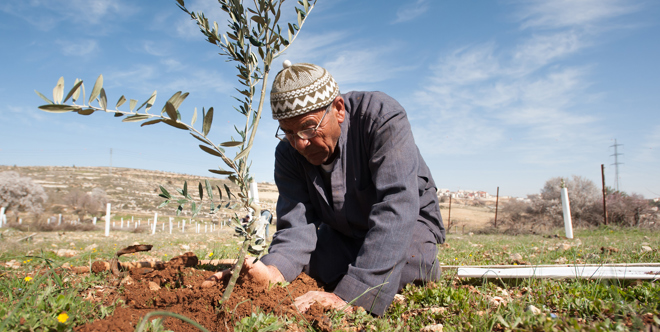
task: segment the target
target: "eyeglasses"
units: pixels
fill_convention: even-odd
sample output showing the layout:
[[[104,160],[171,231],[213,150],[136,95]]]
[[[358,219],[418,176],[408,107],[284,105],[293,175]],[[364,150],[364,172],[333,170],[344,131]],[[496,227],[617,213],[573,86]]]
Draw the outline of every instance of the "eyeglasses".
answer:
[[[330,103],[327,107],[322,117],[319,122],[314,128],[310,128],[298,131],[296,135],[302,139],[307,140],[311,139],[317,135],[317,131],[324,119],[327,114],[332,108],[333,103]],[[285,141],[288,135],[292,135],[294,132],[286,133],[278,126],[275,136],[277,138],[281,141]],[[279,132],[282,131],[282,133]]]

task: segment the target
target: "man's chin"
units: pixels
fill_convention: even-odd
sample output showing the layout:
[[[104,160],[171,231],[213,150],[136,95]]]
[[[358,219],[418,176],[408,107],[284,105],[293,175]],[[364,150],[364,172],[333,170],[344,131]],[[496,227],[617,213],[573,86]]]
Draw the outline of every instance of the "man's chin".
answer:
[[[320,166],[328,158],[322,158],[317,154],[318,155],[313,155],[310,157],[305,156],[306,160],[308,160],[309,163],[316,166]]]

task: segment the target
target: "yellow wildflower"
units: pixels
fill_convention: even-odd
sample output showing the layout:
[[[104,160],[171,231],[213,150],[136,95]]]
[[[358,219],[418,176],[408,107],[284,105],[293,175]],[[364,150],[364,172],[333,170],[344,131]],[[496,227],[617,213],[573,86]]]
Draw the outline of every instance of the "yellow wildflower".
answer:
[[[69,317],[67,313],[62,313],[57,316],[57,320],[61,323],[65,323],[68,319]]]
[[[211,254],[210,252],[208,256],[210,257],[214,256],[213,255],[212,251]]]
[[[29,276],[27,276],[23,279],[28,282],[32,280],[33,278]]]

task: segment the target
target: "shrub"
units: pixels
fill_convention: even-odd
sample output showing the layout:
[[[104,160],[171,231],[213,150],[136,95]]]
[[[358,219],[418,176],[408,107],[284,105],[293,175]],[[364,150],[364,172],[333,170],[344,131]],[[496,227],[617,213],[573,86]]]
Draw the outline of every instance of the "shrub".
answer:
[[[17,222],[19,212],[30,212],[38,215],[43,212],[42,204],[49,198],[42,186],[36,183],[29,177],[22,177],[19,173],[12,171],[6,172],[0,172],[0,207],[6,207],[6,212],[13,211]]]

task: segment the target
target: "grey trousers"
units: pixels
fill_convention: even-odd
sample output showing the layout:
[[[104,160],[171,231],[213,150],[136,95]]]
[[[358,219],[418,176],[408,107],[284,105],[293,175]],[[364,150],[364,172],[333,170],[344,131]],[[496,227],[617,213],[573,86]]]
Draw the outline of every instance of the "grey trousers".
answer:
[[[346,236],[336,231],[326,224],[322,224],[317,231],[317,242],[315,251],[311,255],[309,265],[305,266],[304,272],[316,279],[324,283],[327,291],[332,291],[347,272],[349,265],[354,264],[365,239],[358,239]],[[402,289],[409,283],[421,283],[439,279],[441,274],[437,257],[437,245],[435,237],[424,223],[417,222],[413,230],[413,240],[406,253],[406,263],[402,270],[398,290]]]

